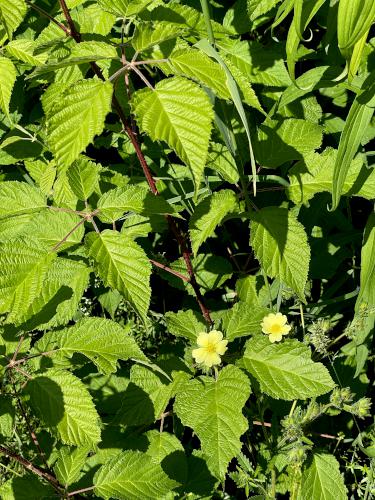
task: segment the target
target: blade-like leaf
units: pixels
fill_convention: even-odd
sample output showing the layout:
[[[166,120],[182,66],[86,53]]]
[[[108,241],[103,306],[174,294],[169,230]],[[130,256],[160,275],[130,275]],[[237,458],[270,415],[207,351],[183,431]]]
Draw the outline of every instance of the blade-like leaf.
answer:
[[[99,275],[106,285],[118,290],[132,305],[141,317],[145,319],[149,305],[151,293],[150,284],[151,266],[143,249],[133,241],[124,235],[111,230],[106,230],[101,233],[89,233],[86,238],[86,242],[90,257],[94,260]]]
[[[12,91],[16,78],[17,74],[16,69],[12,61],[5,57],[0,57],[0,108],[5,114],[9,116],[9,108]]]
[[[304,288],[307,280],[310,257],[310,250],[304,228],[298,221],[294,215],[285,208],[271,207],[267,207],[251,214],[251,244],[258,259],[267,275],[273,278],[278,278],[295,291],[302,300],[305,301],[304,292]]]
[[[50,369],[44,373],[35,377],[28,382],[25,391],[30,395],[30,403],[44,424],[65,444],[78,446],[95,445],[100,441],[100,435],[99,418],[91,397],[84,383],[70,372],[63,370]]]
[[[65,169],[69,167],[73,161],[77,159],[79,155],[92,141],[94,137],[102,132],[105,118],[111,107],[111,101],[113,88],[110,82],[102,82],[96,79],[80,81],[74,84],[66,90],[62,94],[47,111],[47,128],[49,144],[59,167]]]
[[[371,0],[340,0],[338,7],[337,24],[338,45],[344,56],[347,56],[348,50],[358,42],[363,35],[368,31],[375,19],[375,3]]]
[[[359,310],[363,302],[370,307],[375,307],[375,214],[372,213],[369,217],[365,229],[363,239],[363,244],[361,252],[360,291],[356,303],[356,309]]]
[[[260,336],[247,341],[243,362],[246,369],[258,380],[261,390],[274,398],[287,400],[312,398],[329,392],[335,385],[326,368],[320,363],[316,363],[311,360],[311,353],[309,348],[296,340],[287,340],[280,344],[272,344],[266,336]]]
[[[344,481],[339,469],[339,463],[333,455],[326,453],[314,453],[312,458],[309,462],[302,475],[300,495],[301,500],[309,500],[313,499],[328,500],[347,500],[347,490]]]
[[[121,500],[153,500],[163,497],[169,493],[179,484],[169,478],[162,468],[160,464],[155,461],[152,456],[138,451],[127,451],[118,454],[102,466],[94,476],[95,493],[102,498],[106,499],[115,498]]]
[[[132,107],[140,127],[144,132],[148,133],[153,140],[163,140],[171,147],[190,168],[192,175],[196,193],[200,184],[207,158],[209,140],[211,132],[213,115],[212,106],[207,95],[198,85],[182,77],[173,77],[162,81],[157,84],[154,91],[148,88],[140,90],[134,93],[132,99]]]
[[[184,425],[192,428],[201,442],[201,447],[210,470],[217,478],[221,479],[225,477],[228,465],[232,458],[238,454],[242,445],[240,439],[241,435],[246,431],[248,426],[247,421],[242,414],[243,407],[250,395],[250,384],[246,375],[239,369],[232,365],[228,365],[219,372],[217,380],[205,376],[189,381],[177,395],[174,407],[176,413]]]

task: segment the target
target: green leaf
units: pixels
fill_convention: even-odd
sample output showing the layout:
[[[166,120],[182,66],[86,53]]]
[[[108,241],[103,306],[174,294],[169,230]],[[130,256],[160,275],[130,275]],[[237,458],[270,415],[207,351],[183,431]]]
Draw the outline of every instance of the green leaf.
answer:
[[[360,310],[362,303],[366,304],[371,308],[375,306],[375,214],[371,213],[369,217],[365,228],[361,253],[360,289],[356,304],[356,310]]]
[[[34,216],[23,232],[24,235],[35,238],[47,246],[51,249],[65,239],[64,243],[61,244],[58,249],[59,252],[73,246],[77,245],[81,242],[84,235],[84,225],[82,224],[73,232],[69,234],[71,230],[79,224],[83,219],[73,213],[60,212],[49,210],[38,213]]]
[[[243,360],[244,367],[258,380],[261,390],[274,398],[288,400],[313,398],[329,392],[335,385],[326,368],[320,363],[316,363],[311,360],[311,353],[309,348],[296,340],[286,340],[279,344],[272,344],[266,336],[252,338],[247,342]]]
[[[178,337],[183,337],[195,342],[198,335],[201,333],[206,331],[206,325],[202,317],[195,312],[191,310],[183,311],[182,310],[175,313],[171,312],[167,312],[165,316],[167,327],[169,332]]]
[[[98,216],[100,220],[107,223],[111,223],[122,217],[125,212],[135,212],[146,216],[154,214],[171,214],[175,213],[175,209],[165,200],[160,196],[155,196],[149,189],[142,186],[128,185],[123,187],[119,187],[106,192],[98,201],[97,206],[99,210]]]
[[[35,474],[30,473],[20,477],[14,475],[13,478],[3,483],[0,487],[0,498],[3,500],[41,500],[53,498],[55,491],[50,484],[42,483]]]
[[[100,441],[100,433],[99,418],[91,397],[84,383],[70,372],[63,370],[50,369],[29,381],[25,390],[30,395],[30,403],[44,424],[65,444],[78,446],[95,445]]]
[[[81,298],[88,284],[90,269],[82,262],[61,258],[57,258],[50,267],[46,275],[41,292],[36,296],[28,309],[21,315],[17,319],[17,325],[27,321],[25,328],[31,330],[38,328],[43,329],[65,325],[73,318],[78,309]]]
[[[154,91],[148,88],[143,89],[134,93],[132,99],[132,107],[140,129],[150,135],[152,140],[164,140],[190,168],[193,178],[196,193],[200,184],[207,158],[208,145],[211,132],[213,115],[212,106],[207,95],[198,85],[180,76],[162,80],[157,84]]]
[[[15,424],[15,419],[16,413],[15,408],[12,403],[12,399],[10,396],[0,395],[0,439],[3,437],[12,437],[14,432]]]
[[[77,82],[64,91],[47,111],[47,130],[49,143],[58,165],[62,169],[68,168],[79,155],[93,140],[95,135],[101,134],[103,130],[105,117],[111,109],[112,87],[111,83],[93,79]]]
[[[217,380],[204,376],[189,381],[177,394],[174,409],[184,425],[192,428],[201,442],[201,447],[206,459],[208,468],[218,479],[224,479],[229,462],[240,452],[242,444],[240,440],[241,435],[248,429],[247,421],[242,414],[242,410],[250,394],[250,384],[246,375],[238,368],[232,365],[228,365],[220,371]]]
[[[16,80],[17,74],[16,69],[12,61],[5,57],[0,57],[0,108],[9,118],[9,108],[11,97],[13,87]]]
[[[371,0],[340,0],[338,8],[337,23],[337,27],[338,45],[344,56],[347,57],[348,49],[355,45],[370,28],[375,19],[375,3]]]
[[[80,158],[74,162],[67,172],[67,176],[71,189],[78,199],[84,201],[88,199],[94,191],[97,186],[99,179],[99,166],[95,163],[86,158]]]
[[[6,322],[14,322],[24,315],[32,303],[42,292],[44,279],[56,255],[51,253],[36,240],[24,238],[19,238],[15,240],[10,240],[0,245],[0,267],[2,270],[0,276],[0,312],[9,312]]]
[[[121,500],[152,500],[163,497],[177,486],[178,483],[170,479],[164,471],[159,463],[156,463],[152,456],[138,451],[125,451],[112,458],[100,468],[94,477],[95,494],[105,499],[113,498]]]
[[[40,190],[24,182],[12,181],[8,181],[0,183],[0,219],[2,218],[36,212],[47,207],[46,199],[43,195]]]
[[[256,257],[260,262],[267,275],[273,278],[278,278],[297,293],[301,300],[305,301],[304,290],[308,275],[310,256],[310,249],[307,240],[307,236],[302,225],[288,209],[275,207],[267,207],[251,214],[252,221],[250,226],[251,236],[251,246],[253,247]]]
[[[332,210],[336,209],[339,203],[346,177],[352,161],[357,151],[362,139],[374,113],[374,108],[369,106],[369,101],[375,96],[375,83],[369,89],[356,97],[350,108],[340,139],[333,177],[332,196]]]
[[[328,500],[347,500],[347,491],[342,474],[339,469],[339,463],[333,455],[326,453],[314,453],[308,465],[303,472],[302,477],[300,495],[301,500],[309,500],[313,499]]]
[[[0,0],[0,20],[4,26],[7,33],[9,39],[11,40],[14,32],[22,22],[26,14],[27,8],[26,4],[24,0]]]
[[[223,179],[227,181],[232,184],[238,183],[239,179],[239,175],[237,166],[235,160],[230,152],[226,146],[220,143],[211,142],[209,146],[209,150],[208,155],[207,162],[206,166],[214,171],[219,173]]]
[[[267,119],[264,123],[259,126],[257,142],[253,143],[257,160],[262,166],[273,168],[277,167],[288,161],[300,159],[306,154],[320,147],[322,140],[322,127],[309,121],[293,118],[289,118],[281,121]]]
[[[147,22],[142,22],[137,25],[131,41],[134,49],[140,52],[166,41],[176,37],[183,32],[183,28],[170,23],[162,21],[157,23]]]
[[[153,0],[97,0],[101,8],[109,12],[121,17],[128,17],[139,13],[147,7]]]
[[[145,319],[150,302],[151,292],[150,285],[151,265],[143,249],[133,241],[124,235],[111,230],[106,230],[101,233],[89,233],[86,238],[86,244],[88,248],[89,256],[95,261],[95,265],[99,275],[106,285],[118,290],[124,297],[135,309],[140,316]]]
[[[76,352],[80,352],[91,360],[103,374],[107,374],[116,372],[118,359],[125,360],[133,358],[147,361],[147,358],[142,352],[134,340],[122,326],[108,319],[91,317],[82,319],[73,326],[61,331],[55,339],[55,343],[59,346],[58,351],[70,357]]]
[[[303,161],[299,162],[289,170],[289,180],[290,184],[287,190],[288,198],[296,204],[307,203],[316,193],[325,192],[332,192],[332,185],[335,165],[337,157],[337,151],[331,148],[328,148],[321,153],[310,153],[305,156]],[[363,157],[359,154],[351,163],[343,187],[343,195],[350,196],[356,195],[371,200],[375,191],[375,170],[370,168],[366,168],[363,161]]]
[[[47,53],[42,53],[34,56],[34,52],[38,46],[38,44],[32,40],[24,39],[18,39],[10,42],[6,45],[6,49],[9,54],[15,58],[32,66],[44,64],[47,58]]]
[[[57,460],[53,468],[54,471],[59,482],[66,487],[72,484],[78,480],[81,474],[80,473],[86,461],[87,456],[91,448],[87,446],[73,449],[64,445],[57,453]]]
[[[272,311],[264,307],[249,307],[249,304],[244,302],[240,302],[236,304],[228,311],[224,314],[222,326],[224,331],[226,332],[226,340],[231,341],[237,338],[261,333],[261,323],[264,317]]]
[[[239,211],[239,205],[235,193],[230,190],[222,190],[207,197],[197,205],[189,223],[189,229],[192,246],[192,250],[194,254],[198,253],[199,248],[209,237],[213,236],[216,228],[228,214]]]

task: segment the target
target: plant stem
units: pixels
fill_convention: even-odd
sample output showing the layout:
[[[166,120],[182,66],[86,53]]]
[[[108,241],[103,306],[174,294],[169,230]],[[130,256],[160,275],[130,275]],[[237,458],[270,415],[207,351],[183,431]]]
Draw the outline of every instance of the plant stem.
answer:
[[[214,46],[215,46],[215,41],[213,32],[212,27],[210,13],[209,5],[207,0],[201,0],[202,13],[203,13],[204,18],[206,26],[208,38],[210,43]]]
[[[188,283],[190,282],[190,278],[177,271],[174,270],[167,266],[152,259],[149,259],[151,263],[155,266],[164,270],[169,273],[174,275],[178,277],[184,281]]]
[[[28,0],[25,0],[28,5],[33,9],[42,15],[42,16],[47,18],[65,32],[67,36],[70,36],[71,34],[68,28],[58,21],[52,16],[41,8],[35,4]]]

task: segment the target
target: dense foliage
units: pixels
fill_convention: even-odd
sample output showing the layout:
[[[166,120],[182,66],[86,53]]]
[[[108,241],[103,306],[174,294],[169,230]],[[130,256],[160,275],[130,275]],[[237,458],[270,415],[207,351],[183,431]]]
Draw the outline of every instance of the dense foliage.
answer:
[[[375,492],[375,430],[369,400],[373,379],[371,343],[375,317],[375,176],[373,156],[375,89],[375,3],[371,0],[145,0],[0,0],[0,497],[5,500],[65,498],[130,499],[216,498],[369,499]]]

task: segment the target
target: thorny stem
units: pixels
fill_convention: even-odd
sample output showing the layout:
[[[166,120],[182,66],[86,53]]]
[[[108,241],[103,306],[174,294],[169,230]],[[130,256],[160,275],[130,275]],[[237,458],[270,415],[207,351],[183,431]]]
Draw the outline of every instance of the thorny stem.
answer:
[[[91,491],[96,487],[92,486],[90,487],[83,488],[72,492],[69,492],[67,495],[68,498],[83,493],[90,491]]]
[[[67,36],[70,36],[70,32],[68,28],[58,21],[56,19],[43,9],[38,6],[29,0],[25,0],[28,5],[33,9],[42,15],[42,16],[47,18],[65,32]]]
[[[211,325],[213,324],[209,310],[206,306],[198,284],[196,280],[188,248],[184,236],[177,226],[173,218],[169,214],[166,217],[170,228],[176,238],[181,249],[190,279],[190,283],[192,286],[202,313],[206,321]],[[129,124],[120,104],[116,97],[113,95],[112,104],[122,123],[125,131],[129,137],[131,141],[151,191],[155,196],[159,194],[156,184],[142,151],[136,135]],[[71,17],[67,6],[65,0],[59,0],[62,9],[70,29],[70,34],[77,43],[81,43],[81,36],[77,31],[74,22]],[[92,63],[91,66],[94,72],[100,79],[105,80],[101,70],[96,63]],[[132,61],[135,61],[136,53]],[[97,230],[93,221],[95,230]]]
[[[62,488],[56,478],[47,471],[43,469],[36,466],[32,463],[26,459],[10,450],[0,445],[0,453],[11,458],[19,463],[28,470],[36,474],[43,479],[49,482],[54,488],[54,489],[60,493]]]
[[[188,283],[189,281],[190,283],[190,278],[177,271],[174,270],[167,266],[152,259],[149,259],[151,263],[155,266],[164,270],[178,277],[182,280]]]

